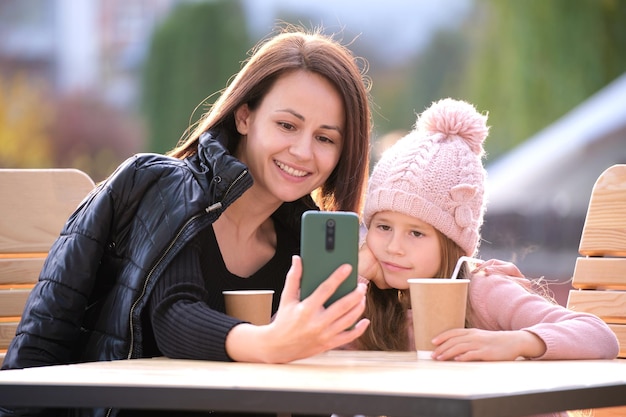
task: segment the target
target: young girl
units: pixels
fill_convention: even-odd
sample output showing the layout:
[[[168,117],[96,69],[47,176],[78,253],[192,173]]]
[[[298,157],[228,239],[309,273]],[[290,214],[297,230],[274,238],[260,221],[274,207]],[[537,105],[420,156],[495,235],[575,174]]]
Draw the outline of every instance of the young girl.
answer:
[[[359,271],[361,276],[374,282],[369,285],[365,315],[371,322],[363,336],[356,341],[356,348],[371,350],[412,350],[414,346],[407,279],[417,277],[450,277],[459,257],[476,255],[480,239],[480,228],[485,208],[484,186],[486,175],[481,159],[484,153],[483,143],[488,133],[487,117],[476,112],[473,106],[465,102],[446,99],[435,103],[419,117],[414,130],[386,151],[372,173],[364,210],[364,222],[368,229],[365,242],[360,252]],[[437,336],[432,342],[437,346],[432,355],[432,359],[460,361],[534,359],[590,359],[615,358],[619,352],[617,338],[604,322],[594,315],[575,312],[553,303],[530,289],[530,281],[522,277],[515,265],[489,260],[474,271],[465,271],[464,277],[470,278],[466,328],[447,331]]]

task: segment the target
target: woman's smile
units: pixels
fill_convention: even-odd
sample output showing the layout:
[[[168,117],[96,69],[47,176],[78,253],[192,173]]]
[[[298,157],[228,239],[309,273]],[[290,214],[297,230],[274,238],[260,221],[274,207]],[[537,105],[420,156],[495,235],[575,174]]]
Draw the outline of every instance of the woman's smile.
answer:
[[[276,203],[296,200],[310,193],[325,183],[337,165],[342,148],[345,119],[342,98],[334,85],[324,77],[307,71],[295,71],[280,77],[258,105],[252,108],[244,104],[237,110],[236,119],[238,132],[245,137],[237,157],[248,166],[255,180],[254,187]]]
[[[304,177],[311,174],[308,171],[297,169],[286,164],[282,162],[275,160],[275,163],[278,168],[289,175],[295,177]]]

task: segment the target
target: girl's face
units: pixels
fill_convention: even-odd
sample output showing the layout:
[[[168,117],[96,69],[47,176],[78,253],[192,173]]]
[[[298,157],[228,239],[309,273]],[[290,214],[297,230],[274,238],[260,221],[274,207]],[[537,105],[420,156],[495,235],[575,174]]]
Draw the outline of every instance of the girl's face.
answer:
[[[382,211],[375,214],[372,218],[366,238],[367,245],[380,263],[386,283],[390,286],[397,289],[409,289],[407,279],[412,278],[435,278],[441,263],[441,249],[436,230],[430,225],[410,216],[396,212],[388,211]]]
[[[246,105],[242,105],[235,113],[238,132],[243,136],[237,155],[249,168],[255,180],[255,186],[260,187],[263,196],[280,202],[297,200],[322,185],[328,178],[338,163],[342,148],[345,118],[342,98],[330,82],[320,75],[305,71],[298,71],[285,74],[277,80],[256,109],[252,110]]]

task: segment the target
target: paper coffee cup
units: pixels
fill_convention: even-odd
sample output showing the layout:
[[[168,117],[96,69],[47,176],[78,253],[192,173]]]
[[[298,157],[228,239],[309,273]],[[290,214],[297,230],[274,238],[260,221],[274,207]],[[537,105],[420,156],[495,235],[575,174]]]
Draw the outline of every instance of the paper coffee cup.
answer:
[[[273,294],[275,290],[232,290],[222,292],[224,297],[226,314],[231,316],[251,323],[257,325],[265,325],[270,323],[271,319]]]
[[[468,288],[470,279],[462,279],[414,278],[408,280],[410,292],[415,343],[418,359],[430,359],[431,354],[435,347],[431,342],[434,337],[447,330],[464,327],[465,323]]]

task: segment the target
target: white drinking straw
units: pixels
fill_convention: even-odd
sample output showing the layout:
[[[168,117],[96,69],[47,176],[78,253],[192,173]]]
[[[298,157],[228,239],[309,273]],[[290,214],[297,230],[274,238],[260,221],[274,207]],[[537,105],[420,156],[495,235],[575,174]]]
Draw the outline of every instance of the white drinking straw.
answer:
[[[461,256],[458,261],[452,274],[451,279],[456,279],[464,262],[468,262],[468,263],[472,262],[476,264],[484,262],[483,260],[466,256]]]

